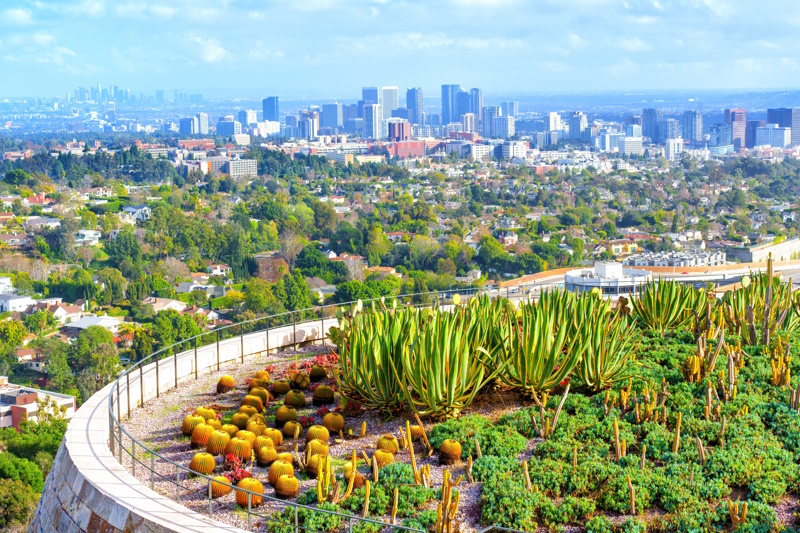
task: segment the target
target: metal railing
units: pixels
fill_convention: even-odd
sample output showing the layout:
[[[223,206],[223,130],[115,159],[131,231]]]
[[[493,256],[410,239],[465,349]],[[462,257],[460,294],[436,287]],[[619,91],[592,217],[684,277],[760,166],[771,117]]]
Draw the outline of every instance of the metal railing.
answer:
[[[175,388],[193,374],[196,381],[201,374],[212,373],[232,363],[245,363],[245,336],[264,333],[266,342],[265,350],[250,352],[247,356],[294,347],[305,342],[327,341],[326,318],[331,326],[337,323],[335,312],[340,308],[354,305],[358,302],[347,302],[281,313],[225,326],[184,339],[157,351],[123,371],[112,386],[108,401],[109,425],[109,447],[112,454],[123,465],[123,451],[131,460],[131,474],[136,477],[137,465],[150,473],[150,489],[155,490],[156,477],[175,486],[175,500],[179,503],[191,493],[208,499],[208,516],[214,518],[214,505],[236,509],[238,505],[219,501],[212,497],[212,483],[227,486],[236,494],[247,494],[247,508],[239,508],[247,514],[248,530],[252,530],[254,516],[268,524],[287,526],[295,532],[316,530],[305,527],[299,518],[306,513],[321,513],[333,521],[338,520],[350,533],[359,523],[369,528],[389,528],[393,531],[423,533],[420,529],[299,504],[216,481],[210,476],[197,473],[159,453],[135,438],[121,423],[122,402],[125,397],[127,418],[131,416],[131,382],[138,382],[139,408],[145,405],[145,377],[155,372],[155,399],[162,393],[160,370],[165,364],[172,367],[172,382],[167,384],[167,390]],[[390,307],[393,299],[401,305],[408,303],[421,307],[452,304],[455,293],[466,298],[482,293],[479,289],[455,289],[445,291],[402,295],[364,300],[363,305],[381,301]],[[281,328],[292,326],[291,343],[270,347],[270,331],[275,331],[277,325]],[[239,337],[238,357],[220,361],[220,342]],[[198,349],[215,344],[216,359],[200,371],[198,367]],[[320,336],[298,342],[297,328],[320,322]],[[208,489],[200,491],[181,482],[190,478],[204,479]],[[175,468],[174,478],[156,471],[156,459]],[[188,359],[191,365],[189,373],[183,379],[178,376],[179,359]],[[272,510],[268,514],[257,512],[252,504],[254,498],[258,498]],[[293,509],[293,520],[283,522],[274,517],[288,509]],[[139,458],[137,453],[149,457],[149,462]],[[131,444],[125,447],[125,439]]]

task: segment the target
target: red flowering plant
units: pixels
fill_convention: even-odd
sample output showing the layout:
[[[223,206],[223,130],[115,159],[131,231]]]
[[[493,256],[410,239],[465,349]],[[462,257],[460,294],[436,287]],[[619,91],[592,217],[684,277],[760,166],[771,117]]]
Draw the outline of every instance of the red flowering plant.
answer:
[[[223,466],[223,476],[227,478],[232,485],[236,485],[244,478],[252,477],[251,472],[244,468],[242,461],[237,457],[231,454],[226,454]]]
[[[276,368],[274,365],[268,365],[264,370],[271,374],[270,375],[274,373]]]
[[[348,400],[345,398],[340,396],[339,403],[335,410],[335,411],[340,413],[344,416],[348,417],[352,417],[356,416],[360,414],[363,408],[361,404],[354,400]]]
[[[330,410],[327,406],[322,406],[318,408],[316,412],[318,417],[322,418],[331,411]]]
[[[299,417],[298,421],[303,428],[306,428],[310,426],[315,424],[315,420],[313,416],[314,415],[304,415]]]

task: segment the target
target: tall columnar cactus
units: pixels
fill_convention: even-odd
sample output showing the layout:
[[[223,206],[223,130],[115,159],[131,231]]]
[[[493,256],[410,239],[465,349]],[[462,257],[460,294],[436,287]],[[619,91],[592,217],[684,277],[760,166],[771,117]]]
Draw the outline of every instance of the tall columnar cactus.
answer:
[[[317,475],[317,495],[318,505],[328,500],[330,495],[331,477],[330,458],[326,455],[321,457]]]

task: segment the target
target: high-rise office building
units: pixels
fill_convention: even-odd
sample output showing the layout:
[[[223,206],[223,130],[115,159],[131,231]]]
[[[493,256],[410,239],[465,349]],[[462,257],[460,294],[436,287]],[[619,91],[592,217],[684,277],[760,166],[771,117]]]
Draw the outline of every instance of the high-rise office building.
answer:
[[[280,122],[279,113],[279,100],[277,96],[268,97],[262,100],[263,113],[263,119],[266,121]]]
[[[745,148],[753,148],[756,146],[757,134],[757,130],[760,128],[765,127],[766,124],[764,120],[746,120],[745,137]]]
[[[658,142],[665,145],[667,140],[678,138],[679,134],[677,120],[673,118],[666,118],[659,122],[658,129]]]
[[[496,118],[502,116],[502,112],[499,106],[488,106],[483,108],[482,115],[483,115],[482,128],[482,136],[488,138],[492,138],[496,136],[494,127]]]
[[[321,126],[324,128],[339,129],[343,128],[344,123],[343,108],[342,104],[336,103],[326,104],[322,105]]]
[[[788,127],[782,127],[775,124],[767,124],[766,126],[757,128],[756,135],[755,146],[768,146],[782,148],[789,146],[791,143],[792,128]]]
[[[410,139],[411,133],[411,126],[408,121],[400,119],[390,119],[388,123],[388,140],[394,142],[401,142]]]
[[[544,117],[544,131],[554,131],[562,129],[561,119],[560,115],[556,112],[549,112],[549,114]]]
[[[644,109],[642,115],[642,124],[643,136],[649,138],[652,142],[656,142],[659,138],[658,131],[658,125],[663,119],[663,111],[659,108],[651,108],[647,109]]]
[[[298,124],[300,131],[300,136],[307,139],[312,139],[317,137],[320,123],[320,117],[319,112],[311,108],[307,111],[301,111]]]
[[[364,105],[364,136],[365,138],[374,140],[382,138],[382,114],[381,105],[374,103]]]
[[[510,102],[501,103],[501,107],[504,115],[517,117],[519,113],[519,103],[514,101]]]
[[[216,125],[216,131],[218,135],[225,136],[230,136],[242,133],[241,123],[235,120],[234,119],[233,115],[227,115],[220,118]]]
[[[470,108],[470,94],[468,91],[461,89],[456,94],[456,107],[455,114],[451,118],[451,122],[461,122],[461,119],[465,113],[468,113]]]
[[[687,141],[698,142],[703,140],[703,118],[701,112],[694,110],[688,110],[683,113],[682,130],[682,138]]]
[[[476,123],[478,123],[482,120],[483,98],[482,90],[478,88],[471,88],[470,91],[470,107],[469,112],[476,116]]]
[[[421,88],[408,88],[406,96],[406,106],[408,110],[408,119],[411,124],[423,124],[423,93]]]
[[[470,112],[463,114],[461,118],[462,122],[463,130],[465,132],[476,132],[477,130],[476,128],[477,118],[475,114]]]
[[[731,125],[718,123],[711,126],[709,130],[709,145],[715,147],[732,146]]]
[[[241,123],[243,129],[253,124],[257,123],[257,112],[253,110],[241,110],[238,115],[239,122]]]
[[[365,106],[369,104],[379,104],[379,91],[378,87],[362,87],[362,99]]]
[[[730,125],[732,142],[735,152],[745,147],[746,119],[746,110],[741,108],[724,109],[724,116],[725,124]]]
[[[642,126],[638,124],[630,124],[625,126],[625,135],[629,137],[642,137]]]
[[[588,121],[586,115],[582,112],[571,112],[569,120],[569,139],[581,139],[583,132],[588,126]]]
[[[201,135],[208,135],[208,113],[197,113],[197,132]]]
[[[493,129],[495,136],[504,139],[508,139],[515,136],[515,117],[511,116],[499,116],[494,119]]]
[[[179,132],[182,135],[195,135],[199,133],[198,128],[198,121],[197,117],[189,117],[180,119]]]
[[[382,102],[383,120],[387,120],[392,117],[392,112],[399,107],[398,94],[398,88],[395,86],[390,86],[388,87],[382,87]]]
[[[163,103],[164,99],[164,91],[162,90],[157,90],[155,94],[156,102],[157,103]]]
[[[796,146],[800,145],[800,108],[779,108],[777,109],[768,109],[766,124],[775,124],[781,127],[787,127],[791,128],[791,146]]]
[[[460,90],[460,84],[453,84],[445,85],[447,84],[441,86],[442,104],[442,111],[441,116],[442,124],[445,125],[457,120],[456,115],[456,96]]]

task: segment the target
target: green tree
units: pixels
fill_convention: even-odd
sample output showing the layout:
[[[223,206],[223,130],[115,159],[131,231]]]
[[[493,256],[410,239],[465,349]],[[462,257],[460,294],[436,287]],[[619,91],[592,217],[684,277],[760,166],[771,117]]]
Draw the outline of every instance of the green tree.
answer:
[[[0,322],[0,341],[11,346],[19,346],[28,334],[28,331],[21,321],[14,320],[5,320]]]
[[[0,485],[0,530],[5,531],[13,531],[19,528],[21,529],[27,525],[34,512],[39,496],[31,486],[18,479],[5,479]]]
[[[310,292],[304,277],[301,272],[297,270],[293,270],[290,274],[286,275],[279,279],[274,288],[274,294],[283,304],[287,310],[296,310],[310,308],[312,305],[310,296]]]
[[[71,367],[78,372],[92,367],[92,359],[93,353],[98,351],[103,347],[111,347],[113,350],[113,334],[108,330],[100,326],[90,326],[79,334],[77,338],[70,348],[68,357]]]
[[[109,257],[112,263],[118,267],[127,259],[133,265],[140,265],[142,258],[142,250],[138,240],[134,233],[131,229],[127,229],[120,232],[115,239],[111,240],[106,246],[105,250]]]

